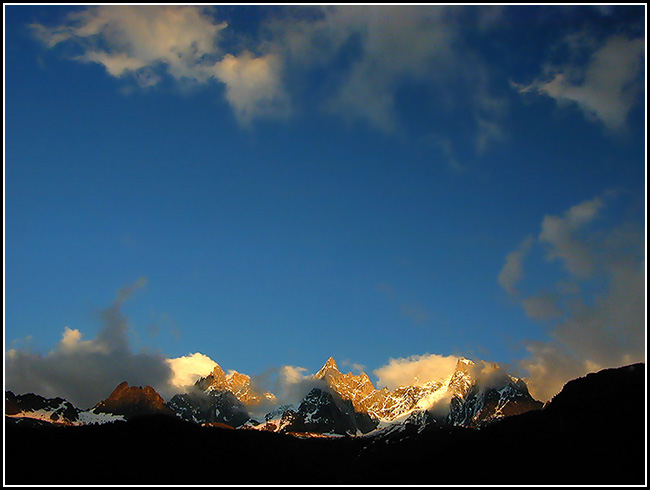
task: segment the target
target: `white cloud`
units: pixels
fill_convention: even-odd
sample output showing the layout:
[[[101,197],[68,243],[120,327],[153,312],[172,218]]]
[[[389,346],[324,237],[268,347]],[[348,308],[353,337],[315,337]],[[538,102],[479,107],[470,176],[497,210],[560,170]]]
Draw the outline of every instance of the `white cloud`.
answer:
[[[312,377],[310,374],[304,374],[307,372],[307,368],[287,365],[281,367],[279,371],[282,382],[282,384],[287,385],[294,385]]]
[[[400,386],[411,385],[422,385],[427,382],[432,381],[440,381],[453,374],[458,360],[456,356],[445,356],[434,354],[425,354],[423,355],[414,355],[404,358],[390,359],[388,364],[373,371],[378,379],[378,389],[385,386],[392,390]]]
[[[81,340],[83,334],[77,329],[72,329],[65,325],[62,339],[58,345],[60,352],[74,353],[75,352],[88,352],[86,353],[98,352],[106,354],[110,351],[110,346],[98,341],[88,340]]]
[[[201,353],[197,352],[188,355],[169,359],[166,361],[170,366],[172,372],[172,376],[170,380],[171,387],[178,393],[184,393],[201,377],[209,374],[217,364],[213,359]]]
[[[521,92],[532,92],[546,95],[563,104],[576,104],[588,118],[597,119],[611,130],[619,130],[625,127],[627,116],[641,91],[642,84],[639,78],[642,72],[645,49],[645,40],[640,38],[634,39],[617,35],[609,38],[593,52],[587,66],[568,65],[547,68],[547,74],[527,86],[519,87]],[[570,39],[566,43],[570,45]]]
[[[147,66],[145,63],[124,53],[118,53],[112,54],[104,52],[89,52],[84,55],[76,58],[76,60],[94,62],[103,65],[109,74],[115,77],[120,77],[129,72],[133,72]]]
[[[111,75],[118,77],[146,66],[164,65],[170,75],[175,78],[187,78],[205,82],[206,76],[201,65],[203,57],[213,56],[218,53],[218,33],[226,27],[226,23],[215,23],[205,7],[194,6],[102,5],[69,14],[61,26],[49,28],[39,24],[31,25],[36,34],[50,47],[65,41],[73,41],[83,47],[84,53],[79,59],[102,64]]]
[[[73,60],[101,64],[112,77],[121,78],[131,75],[142,88],[157,85],[165,74],[180,83],[204,84],[216,81],[226,84],[226,96],[240,122],[248,125],[253,118],[268,116],[284,116],[287,112],[287,99],[281,87],[280,59],[274,54],[256,56],[245,50],[239,55],[226,52],[220,47],[221,33],[227,27],[227,23],[215,21],[213,9],[201,6],[141,5],[107,5],[92,7],[69,14],[62,26],[46,27],[40,24],[32,24],[33,33],[50,48],[64,42],[73,42],[84,50]]]
[[[362,364],[352,362],[348,360],[344,360],[339,363],[342,366],[348,366],[358,373],[364,372],[366,368],[366,366]]]

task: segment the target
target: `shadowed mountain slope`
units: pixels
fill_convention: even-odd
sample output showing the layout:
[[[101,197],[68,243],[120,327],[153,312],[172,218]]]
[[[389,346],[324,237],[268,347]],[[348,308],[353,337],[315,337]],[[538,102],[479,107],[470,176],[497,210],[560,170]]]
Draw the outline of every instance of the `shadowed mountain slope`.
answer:
[[[15,484],[402,484],[448,485],[487,484],[513,484],[642,485],[645,481],[645,364],[635,365],[603,371],[569,382],[544,408],[501,419],[479,429],[430,425],[421,431],[415,423],[413,429],[383,434],[376,433],[353,438],[301,439],[285,434],[252,430],[228,430],[216,427],[205,427],[170,416],[160,415],[133,416],[127,421],[94,426],[35,426],[5,416],[6,446],[6,484]],[[142,454],[156,462],[155,468],[146,466]],[[204,466],[207,460],[215,462],[214,468]],[[324,463],[337,461],[335,467]]]

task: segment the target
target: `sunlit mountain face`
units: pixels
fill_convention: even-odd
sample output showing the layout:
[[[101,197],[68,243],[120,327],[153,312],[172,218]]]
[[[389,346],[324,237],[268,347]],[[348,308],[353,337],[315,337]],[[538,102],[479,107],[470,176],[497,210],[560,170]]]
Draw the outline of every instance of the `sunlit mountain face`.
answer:
[[[174,396],[167,404],[151,386],[137,387],[122,382],[108,397],[90,409],[80,410],[61,398],[49,399],[38,395],[5,393],[5,412],[7,483],[40,483],[225,484],[287,483],[354,484],[476,484],[558,484],[624,484],[644,482],[644,403],[645,363],[600,371],[571,381],[545,405],[530,397],[524,381],[504,373],[495,366],[480,366],[465,358],[459,359],[452,375],[439,383],[377,390],[366,382],[367,375],[342,374],[331,357],[311,379],[313,386],[296,406],[278,405],[260,420],[251,417],[247,409],[260,403],[231,382],[218,366],[196,382],[194,390]],[[134,464],[118,464],[115,472],[73,472],[47,457],[37,473],[23,470],[28,454],[45,450],[53,444],[85,468],[109,456],[130,461],[143,451],[165,464],[165,471],[145,471]],[[216,453],[228,472],[188,471]],[[324,472],[319,465],[333,458],[340,463]],[[626,408],[622,411],[611,410],[615,404]],[[428,464],[439,470],[424,471]]]
[[[478,427],[500,418],[541,408],[542,404],[531,397],[523,380],[508,375],[495,365],[478,365],[469,359],[459,358],[453,372],[447,378],[418,385],[399,386],[393,390],[386,388],[376,389],[367,374],[342,373],[331,356],[319,371],[303,380],[303,390],[306,394],[292,404],[283,404],[270,392],[259,393],[251,385],[251,377],[234,371],[227,375],[218,364],[206,375],[198,379],[187,393],[176,394],[167,402],[150,386],[141,387],[131,386],[126,382],[120,383],[108,397],[88,410],[79,410],[63,399],[46,399],[33,394],[22,396],[8,392],[9,416],[35,418],[61,424],[81,425],[85,422],[113,421],[111,417],[128,419],[138,415],[155,413],[175,415],[185,420],[200,424],[220,424],[238,428],[297,434],[353,436],[387,428],[421,416],[423,426],[431,422],[439,425]]]

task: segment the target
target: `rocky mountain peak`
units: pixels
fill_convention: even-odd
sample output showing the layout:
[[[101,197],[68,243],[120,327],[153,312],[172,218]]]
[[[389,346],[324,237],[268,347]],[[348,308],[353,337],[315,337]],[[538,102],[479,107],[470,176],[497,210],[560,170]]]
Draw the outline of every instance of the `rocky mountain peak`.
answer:
[[[266,392],[261,393],[255,390],[251,382],[251,377],[245,374],[234,371],[232,371],[228,375],[217,363],[211,373],[197,380],[194,386],[201,391],[208,393],[225,391],[235,395],[238,401],[246,405],[252,406],[260,403],[266,400],[274,400],[275,396],[272,393]]]
[[[226,373],[224,371],[217,363],[212,371],[206,376],[200,378],[196,381],[195,386],[200,389],[204,391],[217,390],[222,390],[226,389],[227,379]]]
[[[247,375],[238,372],[234,372],[229,376],[227,376],[227,384],[230,389],[229,391],[233,392],[236,395],[243,392],[247,391],[250,387],[251,378]]]
[[[109,398],[114,398],[118,397],[123,395],[122,394],[127,392],[129,388],[129,385],[127,381],[124,381],[117,385],[117,386],[109,396]]]
[[[456,366],[455,371],[470,372],[471,368],[475,366],[475,362],[471,360],[464,357],[459,357]]]
[[[226,383],[227,376],[223,369],[217,364],[210,373],[209,377],[211,380],[211,385],[220,390]]]
[[[141,387],[137,386],[129,386],[128,382],[124,381],[116,387],[106,400],[100,402],[93,408],[93,412],[97,413],[101,412],[122,415],[126,417],[148,413],[165,413],[170,414],[171,412],[165,405],[163,398],[150,386]]]
[[[327,375],[332,376],[340,375],[341,373],[338,368],[337,364],[333,357],[329,357],[325,364],[323,366],[314,376],[315,379],[325,379]]]
[[[475,382],[473,374],[475,363],[468,359],[462,357],[458,359],[455,370],[449,382],[449,390],[456,395],[462,397],[466,396],[471,387]]]

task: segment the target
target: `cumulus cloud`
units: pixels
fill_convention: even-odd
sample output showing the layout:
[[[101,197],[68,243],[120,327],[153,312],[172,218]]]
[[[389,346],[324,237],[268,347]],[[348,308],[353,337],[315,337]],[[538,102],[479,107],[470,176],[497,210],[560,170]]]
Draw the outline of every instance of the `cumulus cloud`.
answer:
[[[616,35],[608,38],[594,50],[587,64],[570,64],[559,66],[547,66],[543,75],[527,86],[518,86],[521,93],[529,92],[549,96],[561,104],[575,104],[590,119],[598,120],[608,128],[614,130],[620,130],[625,127],[627,116],[637,99],[643,87],[641,78],[645,48],[643,38],[631,38],[621,35]],[[576,46],[571,37],[566,40],[569,47]]]
[[[172,372],[172,376],[169,383],[174,392],[179,393],[183,393],[190,389],[199,378],[210,374],[217,363],[209,357],[201,353],[197,352],[188,355],[170,359],[166,361],[169,365]]]
[[[32,31],[49,49],[64,42],[75,43],[83,52],[73,58],[78,61],[98,64],[104,67],[109,75],[118,78],[132,76],[142,88],[158,84],[165,75],[180,83],[205,84],[216,81],[226,85],[226,97],[240,122],[248,124],[253,118],[286,113],[286,97],[281,86],[279,62],[276,56],[268,54],[257,56],[246,50],[239,54],[226,52],[221,46],[222,32],[228,27],[226,22],[216,22],[214,9],[202,6],[144,5],[105,5],[91,7],[70,13],[61,25],[50,27],[36,23],[31,25]]]
[[[386,387],[392,390],[400,386],[412,385],[416,385],[420,386],[429,381],[440,381],[453,374],[458,360],[456,356],[445,356],[434,354],[425,354],[421,355],[414,355],[404,358],[390,359],[388,364],[381,367],[373,371],[378,380],[378,388]]]
[[[604,218],[604,210],[611,208],[615,195],[609,191],[602,195],[575,205],[561,215],[548,215],[543,218],[540,233],[535,244],[546,251],[547,260],[561,262],[567,276],[557,281],[553,289],[540,291],[521,299],[522,308],[531,319],[542,322],[548,327],[550,340],[546,341],[532,341],[525,343],[530,356],[520,364],[527,370],[531,393],[539,399],[547,400],[560,390],[566,381],[599,369],[614,367],[645,360],[645,263],[644,248],[645,240],[642,225],[634,221],[623,220],[613,223]]]
[[[122,312],[122,305],[136,289],[144,286],[146,280],[142,279],[133,285],[119,290],[117,297],[109,307],[101,311],[102,327],[93,339],[83,341],[81,331],[66,326],[61,339],[54,350],[45,355],[28,349],[10,349],[5,358],[5,388],[18,393],[32,392],[48,397],[61,396],[81,408],[88,408],[106,398],[118,384],[125,380],[134,385],[150,385],[157,389],[167,386],[171,371],[165,357],[161,354],[149,352],[132,352],[128,338],[129,322]]]

